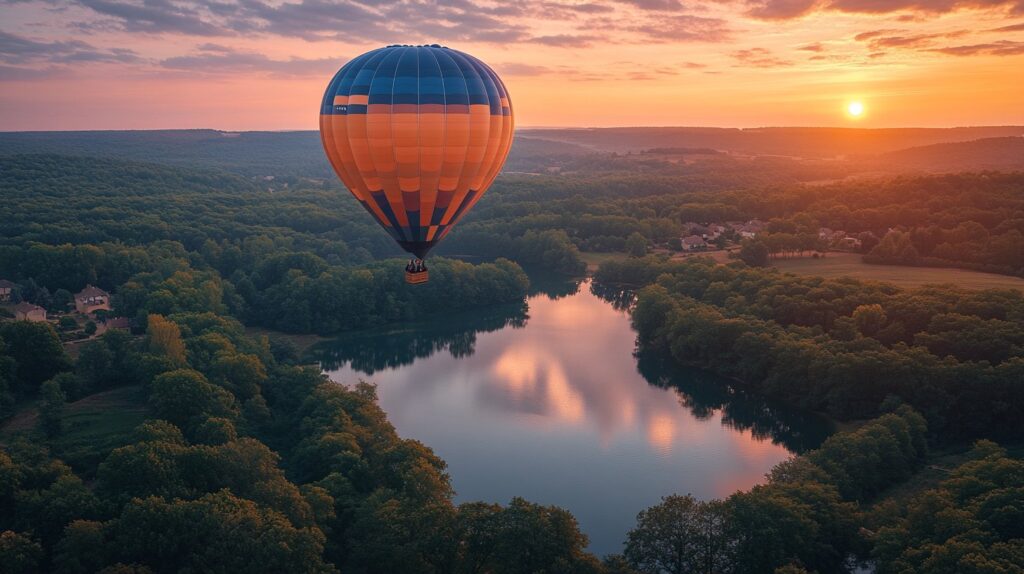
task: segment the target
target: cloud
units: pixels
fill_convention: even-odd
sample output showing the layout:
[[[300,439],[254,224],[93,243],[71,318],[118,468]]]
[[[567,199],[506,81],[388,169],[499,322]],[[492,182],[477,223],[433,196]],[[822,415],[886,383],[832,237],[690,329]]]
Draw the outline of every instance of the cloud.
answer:
[[[678,0],[617,0],[618,2],[636,7],[642,10],[661,11],[682,11],[686,7]]]
[[[492,66],[500,75],[519,76],[538,76],[553,73],[552,69],[546,66],[528,64],[520,62],[506,62]]]
[[[1021,0],[831,0],[828,4],[829,9],[846,12],[881,14],[902,11],[909,11],[921,13],[940,14],[966,9],[989,9],[1004,8],[1019,9]]]
[[[724,19],[712,18],[689,15],[675,15],[650,20],[643,23],[626,27],[625,30],[634,32],[649,39],[662,42],[675,41],[723,42],[732,38],[733,32]]]
[[[107,31],[113,27],[128,32],[160,34],[169,33],[197,36],[222,37],[264,33],[310,40],[352,40],[388,43],[402,42],[465,41],[498,43],[522,40],[529,35],[526,26],[509,23],[508,19],[525,14],[522,3],[505,0],[479,6],[468,0],[361,2],[354,0],[300,0],[292,3],[267,0],[202,1],[193,0],[72,0],[100,16],[102,20],[74,23],[78,28],[87,31],[96,26]],[[595,3],[590,12],[598,10]],[[563,12],[570,8],[561,5]]]
[[[888,49],[899,48],[903,49],[928,47],[935,44],[936,40],[961,37],[969,33],[965,30],[961,30],[943,33],[921,34],[901,34],[901,30],[876,30],[855,35],[855,39],[859,41],[866,41],[870,50],[878,52]]]
[[[875,30],[859,33],[853,37],[857,41],[863,41],[885,35],[889,35],[907,32],[907,30],[899,29],[883,29],[881,30]]]
[[[191,35],[206,36],[224,35],[227,30],[204,19],[204,11],[195,2],[176,3],[169,0],[146,0],[142,2],[127,2],[116,0],[76,0],[79,4],[99,14],[110,17],[119,22],[124,30],[130,32],[165,32],[172,31]]]
[[[603,14],[614,12],[615,8],[611,5],[593,2],[578,3],[569,3],[553,1],[541,1],[537,6],[542,14],[549,18],[553,18],[565,20],[571,20],[583,15]]]
[[[314,59],[292,58],[285,60],[276,60],[259,53],[245,52],[238,51],[215,44],[204,44],[196,54],[168,58],[159,62],[160,67],[176,70],[186,70],[190,72],[210,75],[245,73],[259,73],[277,76],[322,76],[332,74],[346,61],[342,58],[324,58]]]
[[[1024,31],[1024,23],[1020,23],[1001,27],[990,30],[992,32],[1013,32]]]
[[[787,67],[793,65],[793,62],[776,57],[770,51],[763,48],[752,48],[733,52],[731,56],[743,65],[752,67],[765,68]]]
[[[817,52],[819,53],[824,51],[825,49],[824,45],[820,42],[813,42],[815,43],[805,45],[798,48],[800,50],[804,51]]]
[[[834,11],[850,13],[885,14],[900,12],[913,12],[899,16],[902,21],[913,21],[919,19],[921,14],[938,15],[965,9],[986,10],[1008,10],[1014,13],[1024,14],[1024,0],[743,0],[750,16],[763,19],[789,19],[798,18],[817,11]]]
[[[750,0],[747,2],[748,10],[748,14],[752,17],[771,20],[780,19],[790,19],[802,16],[810,12],[821,4],[820,0]]]
[[[128,63],[142,61],[137,53],[129,49],[120,48],[100,49],[80,40],[62,41],[39,41],[0,30],[0,63],[15,65],[46,63],[51,64],[63,64],[87,62],[109,62]]]
[[[949,55],[958,56],[993,55],[996,56],[1009,56],[1024,55],[1024,42],[1005,40],[995,42],[979,44],[954,46],[929,50],[930,51]]]
[[[539,36],[530,38],[526,41],[539,44],[556,47],[587,47],[600,40],[598,36],[584,35],[559,34],[555,35]]]
[[[0,82],[19,81],[28,81],[48,78],[57,75],[57,71],[51,68],[39,69],[4,65],[0,64]]]

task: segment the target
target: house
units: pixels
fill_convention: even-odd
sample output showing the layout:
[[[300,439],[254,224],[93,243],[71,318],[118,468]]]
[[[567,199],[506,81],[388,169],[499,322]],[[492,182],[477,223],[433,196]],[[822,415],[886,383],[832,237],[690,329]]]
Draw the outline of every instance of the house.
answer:
[[[831,228],[824,227],[819,228],[818,237],[823,240],[831,241],[834,232]]]
[[[687,251],[702,250],[707,248],[707,244],[701,236],[691,235],[690,236],[682,238],[681,242],[683,250]]]
[[[727,229],[725,226],[718,224],[710,224],[708,227],[708,238],[712,240],[719,238],[721,235],[727,231]]]
[[[858,250],[862,247],[862,243],[860,239],[853,237],[847,236],[838,241],[836,245],[838,249],[853,250]]]
[[[702,224],[695,223],[684,229],[688,231],[689,235],[696,235],[701,237],[706,238],[709,231],[708,227]]]
[[[745,224],[736,228],[736,232],[743,238],[750,239],[755,238],[760,229]]]
[[[16,320],[22,320],[36,322],[45,322],[47,319],[47,313],[45,309],[39,306],[26,302],[22,302],[13,306],[11,310],[14,314]]]
[[[736,232],[743,238],[751,239],[755,237],[764,230],[766,224],[759,220],[755,219],[743,224],[733,225]]]
[[[13,291],[16,287],[16,284],[7,280],[0,279],[0,302],[6,302],[11,300]]]
[[[127,317],[117,317],[109,319],[105,322],[105,325],[108,330],[113,329],[130,330],[131,326],[130,321]]]
[[[85,289],[75,295],[75,307],[78,312],[84,314],[89,314],[101,310],[111,310],[109,294],[103,290],[88,284]]]

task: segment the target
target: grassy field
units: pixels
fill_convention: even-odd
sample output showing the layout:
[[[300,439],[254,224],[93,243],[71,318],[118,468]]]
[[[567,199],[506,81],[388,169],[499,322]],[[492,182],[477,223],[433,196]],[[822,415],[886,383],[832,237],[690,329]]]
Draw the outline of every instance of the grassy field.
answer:
[[[147,412],[144,390],[140,387],[123,387],[91,395],[68,405],[63,419],[64,431],[54,444],[54,448],[66,462],[78,471],[93,468],[113,450],[130,442],[131,432],[146,419]]]
[[[581,252],[581,256],[587,264],[587,273],[589,274],[594,272],[602,264],[608,261],[617,260],[622,260],[628,258],[629,254],[618,252],[609,252],[605,253],[591,252]]]
[[[261,327],[246,326],[245,331],[249,337],[257,338],[265,336],[273,343],[275,341],[283,341],[289,343],[294,346],[299,356],[304,355],[307,350],[312,346],[330,338],[312,334],[301,334],[287,333]]]
[[[847,253],[829,253],[825,258],[815,259],[809,257],[774,260],[772,265],[786,272],[803,275],[812,275],[830,278],[848,276],[860,279],[880,281],[894,284],[903,287],[917,287],[927,284],[949,283],[965,289],[1015,289],[1024,290],[1024,278],[1015,277],[951,268],[908,267],[885,265],[874,265],[863,263],[859,254]]]
[[[131,432],[146,419],[147,411],[144,389],[138,386],[117,388],[91,395],[66,405],[63,419],[64,431],[53,443],[54,453],[78,471],[92,469],[114,449],[130,442]],[[0,428],[0,444],[22,436],[33,440],[37,438],[38,413],[34,404],[28,403]]]

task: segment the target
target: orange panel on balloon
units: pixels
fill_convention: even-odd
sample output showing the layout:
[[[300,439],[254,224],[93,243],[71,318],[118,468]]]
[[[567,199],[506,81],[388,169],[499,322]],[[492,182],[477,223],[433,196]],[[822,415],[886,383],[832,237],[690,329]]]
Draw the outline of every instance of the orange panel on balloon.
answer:
[[[512,143],[512,108],[504,84],[487,65],[467,54],[439,46],[389,46],[355,57],[339,70],[327,87],[321,106],[321,138],[327,157],[339,178],[406,251],[422,258],[480,198],[501,169]]]

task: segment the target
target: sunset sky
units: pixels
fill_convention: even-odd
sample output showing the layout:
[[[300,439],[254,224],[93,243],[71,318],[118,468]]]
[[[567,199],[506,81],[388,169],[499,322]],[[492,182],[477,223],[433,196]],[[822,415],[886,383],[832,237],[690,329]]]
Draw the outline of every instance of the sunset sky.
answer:
[[[599,0],[575,2],[569,0],[360,2],[339,0],[229,0],[210,2],[167,0],[0,0],[0,130],[207,128],[231,130],[316,129],[320,98],[330,77],[347,59],[385,44],[440,43],[472,54],[492,65],[510,89],[519,127],[675,125],[706,126],[825,125],[874,127],[1024,124],[1024,0]],[[851,102],[862,102],[865,113],[855,118],[847,112]]]

